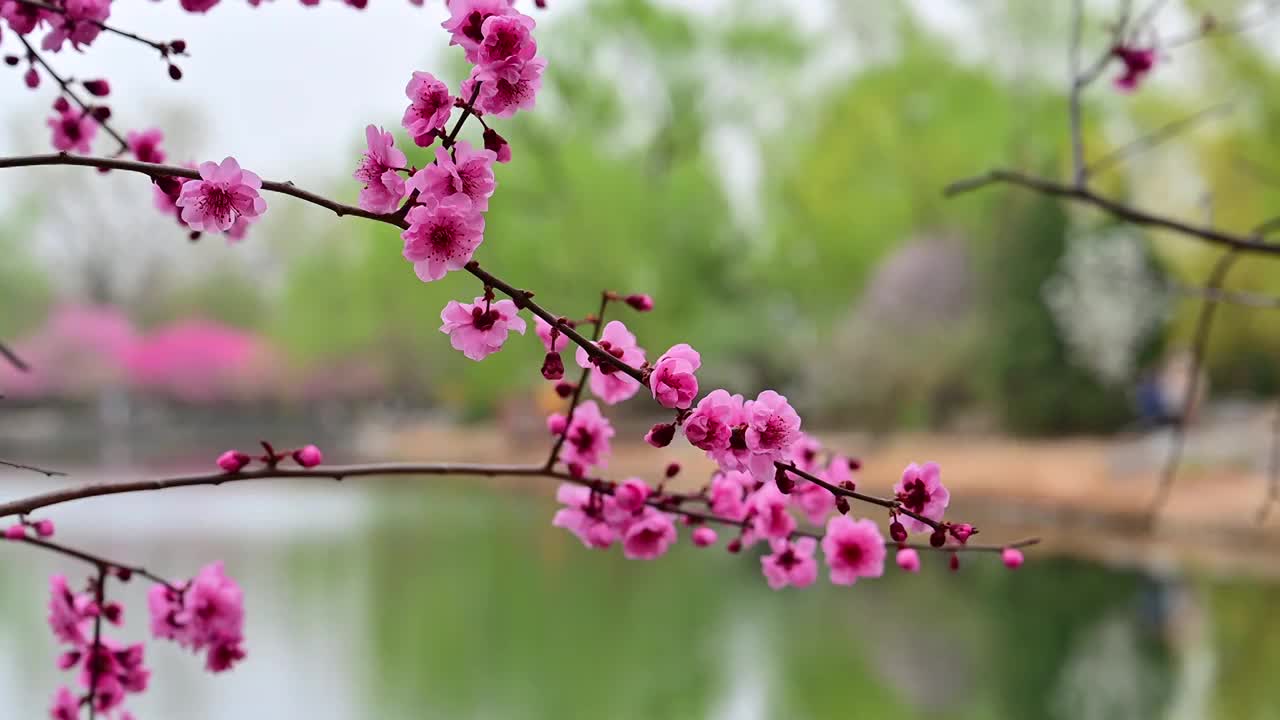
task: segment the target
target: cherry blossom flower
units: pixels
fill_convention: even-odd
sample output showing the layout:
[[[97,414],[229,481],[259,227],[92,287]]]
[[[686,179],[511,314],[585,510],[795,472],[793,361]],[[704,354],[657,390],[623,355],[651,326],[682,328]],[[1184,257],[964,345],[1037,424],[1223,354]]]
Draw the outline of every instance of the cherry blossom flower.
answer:
[[[562,455],[565,463],[577,463],[585,467],[604,467],[611,451],[610,440],[615,434],[614,428],[602,414],[594,401],[586,401],[579,404],[566,431],[566,440],[562,449]]]
[[[931,462],[920,466],[913,463],[904,469],[901,480],[893,486],[894,493],[904,508],[931,520],[940,521],[949,503],[950,495],[946,487],[941,483],[939,465]],[[920,533],[932,530],[929,526],[913,518],[903,515],[899,519],[909,532]]]
[[[570,340],[562,333],[557,332],[554,341],[552,339],[552,326],[540,317],[534,316],[535,332],[548,352],[559,352],[565,348]]]
[[[415,71],[406,88],[406,94],[411,102],[403,114],[402,123],[417,146],[429,147],[447,123],[455,103],[447,85],[428,72]]]
[[[677,539],[677,532],[670,516],[651,507],[646,507],[638,519],[633,520],[627,525],[622,538],[624,556],[630,559],[638,559],[651,560],[663,555]]]
[[[672,347],[657,360],[650,376],[650,387],[653,397],[664,407],[675,409],[688,409],[698,390],[698,383],[694,374],[700,367],[700,355],[688,344],[681,343]]]
[[[243,649],[243,595],[238,585],[225,575],[222,562],[218,562],[205,566],[190,583],[181,589],[158,584],[149,589],[148,598],[152,633],[157,638],[174,640],[182,646],[195,651],[206,651],[206,668],[213,672],[221,672],[229,669],[246,654]]]
[[[460,193],[438,200],[431,196],[424,198],[424,204],[413,207],[408,213],[406,219],[411,226],[400,234],[404,242],[403,256],[414,264],[415,272],[422,281],[428,282],[440,279],[449,271],[461,269],[470,261],[475,250],[483,241],[484,219],[466,195]]]
[[[452,35],[450,45],[458,45],[462,47],[469,62],[474,63],[478,62],[481,43],[485,40],[484,27],[487,21],[494,16],[512,16],[521,14],[511,6],[510,0],[453,0],[449,3],[450,17],[440,25]]]
[[[588,548],[602,549],[611,546],[619,537],[619,526],[626,515],[616,507],[614,498],[593,492],[587,487],[565,483],[557,489],[557,501],[564,505],[553,517],[552,525],[570,531]]]
[[[639,382],[606,361],[599,361],[589,356],[584,348],[578,347],[575,357],[578,365],[583,368],[595,367],[597,371],[592,373],[589,381],[592,393],[606,403],[612,405],[626,400],[633,396],[640,388]],[[600,349],[632,367],[638,367],[645,362],[645,350],[637,345],[635,337],[621,321],[611,321],[605,325],[601,338],[597,344]]]
[[[718,389],[710,393],[699,401],[694,410],[686,420],[683,427],[686,437],[692,445],[705,451],[714,458],[712,454],[729,449],[733,426],[739,421],[744,401],[740,395],[730,395],[726,390]],[[743,443],[743,450],[747,449]]]
[[[616,489],[614,495],[617,506],[621,509],[628,512],[635,512],[645,507],[645,503],[649,496],[651,489],[645,481],[639,478],[627,478]]]
[[[420,200],[429,195],[442,200],[458,192],[468,197],[477,211],[483,212],[488,209],[488,202],[496,187],[492,167],[497,154],[485,149],[473,149],[466,141],[459,141],[453,147],[453,153],[443,147],[436,147],[436,162],[420,170],[407,182],[406,189],[418,191]]]
[[[57,116],[47,119],[46,124],[52,129],[52,146],[60,152],[71,152],[90,153],[91,143],[97,132],[98,124],[90,114],[62,103]]]
[[[719,472],[712,478],[709,494],[709,501],[712,512],[718,516],[733,520],[741,520],[746,516],[747,508],[745,500],[747,490],[742,481],[743,477],[750,482],[750,477],[743,473],[731,472]]]
[[[0,19],[4,19],[17,34],[24,35],[31,33],[37,26],[41,20],[50,19],[54,14],[34,6],[12,0],[0,0]]]
[[[882,535],[876,523],[870,519],[854,520],[846,515],[838,515],[829,519],[822,543],[822,547],[829,569],[831,583],[841,585],[853,585],[859,577],[873,578],[882,576],[886,552]]]
[[[80,698],[72,693],[67,687],[63,686],[57,690],[49,715],[52,720],[80,720]]]
[[[714,544],[717,540],[717,534],[714,529],[707,527],[699,527],[692,532],[691,537],[692,543],[697,547],[707,547]]]
[[[79,647],[85,645],[88,641],[87,636],[92,620],[99,612],[99,608],[89,595],[81,593],[75,593],[70,590],[64,575],[55,575],[50,578],[49,624],[56,638],[61,641]]]
[[[1152,48],[1142,48],[1122,46],[1118,46],[1112,49],[1112,55],[1118,59],[1124,66],[1124,72],[1115,78],[1114,83],[1117,89],[1123,92],[1131,92],[1137,89],[1141,82],[1153,68],[1157,59],[1156,50]]]
[[[743,413],[746,422],[745,443],[751,453],[750,466],[753,473],[759,478],[763,476],[772,477],[774,469],[774,462],[785,458],[792,444],[799,438],[800,418],[785,397],[770,389],[760,393],[755,400],[744,402]]]
[[[493,15],[484,20],[481,27],[482,39],[475,53],[475,62],[482,67],[510,62],[527,62],[535,56],[537,49],[536,43],[531,34],[536,22],[528,16],[518,13],[510,15]]]
[[[141,643],[123,647],[108,638],[102,638],[96,647],[91,644],[85,648],[79,681],[84,688],[94,688],[94,707],[100,712],[108,712],[117,708],[123,703],[127,693],[141,693],[147,689],[151,671],[144,666],[144,647]]]
[[[64,42],[70,40],[74,49],[80,50],[82,45],[91,44],[101,32],[101,24],[109,17],[111,0],[62,0],[62,13],[49,13],[45,18],[52,26],[52,30],[42,39],[41,48],[55,52],[61,51]]]
[[[765,483],[747,499],[748,513],[751,518],[751,529],[756,536],[768,539],[786,539],[796,528],[796,521],[788,510],[788,498],[772,483]]]
[[[528,110],[534,107],[537,94],[541,87],[541,78],[548,62],[542,57],[535,57],[528,61],[513,60],[486,66],[476,66],[461,88],[461,96],[469,99],[475,92],[475,84],[480,83],[479,93],[475,104],[481,112],[501,118],[511,117],[519,110]]]
[[[518,316],[518,308],[512,300],[486,302],[485,297],[477,297],[470,305],[451,300],[441,312],[442,325],[440,331],[450,335],[451,345],[470,359],[478,361],[501,349],[511,330],[524,335],[526,328],[526,321]]]
[[[182,208],[181,218],[191,229],[199,231],[225,231],[230,229],[237,218],[242,216],[253,218],[262,215],[267,209],[266,201],[257,193],[263,183],[256,174],[242,169],[233,157],[226,157],[221,164],[209,161],[199,164],[200,180],[192,180],[184,183],[175,205]]]
[[[902,548],[897,551],[895,559],[898,567],[905,571],[913,573],[918,573],[921,567],[921,563],[919,555],[917,551],[911,548]]]
[[[818,567],[814,554],[817,546],[817,541],[809,537],[801,537],[792,542],[785,539],[775,539],[771,541],[772,554],[761,557],[762,571],[770,587],[775,590],[788,586],[805,587],[812,584],[817,579]]]
[[[165,162],[166,153],[161,149],[160,145],[164,138],[163,132],[159,129],[153,128],[142,132],[130,131],[125,135],[130,150],[138,161],[157,164]]]
[[[406,181],[396,170],[406,168],[407,161],[404,153],[395,147],[393,135],[372,124],[366,127],[367,150],[353,176],[365,185],[359,195],[358,203],[361,208],[377,213],[389,213],[395,210],[406,194]]]

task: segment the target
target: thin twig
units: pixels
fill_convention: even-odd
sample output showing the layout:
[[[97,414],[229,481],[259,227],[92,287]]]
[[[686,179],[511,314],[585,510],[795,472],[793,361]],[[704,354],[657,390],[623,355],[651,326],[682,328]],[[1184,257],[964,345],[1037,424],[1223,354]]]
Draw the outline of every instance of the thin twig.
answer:
[[[88,657],[86,661],[90,677],[88,701],[89,709],[89,720],[95,720],[97,709],[96,695],[99,679],[100,654],[102,650],[101,637],[101,627],[105,602],[105,586],[108,575],[107,566],[99,565],[97,578],[94,589],[95,601],[99,611],[94,617],[93,624],[93,638]]]
[[[587,367],[583,368],[579,376],[578,383],[573,392],[571,400],[565,416],[565,429],[556,439],[549,454],[545,466],[548,470],[554,467],[562,448],[568,437],[574,414],[579,404],[592,370],[589,362]],[[607,291],[602,291],[600,304],[595,318],[592,342],[598,342],[602,331],[606,309],[612,295]]]
[[[118,562],[80,550],[42,539],[30,537],[25,537],[20,541],[26,544],[77,559],[90,564],[99,569],[111,572],[122,571],[148,579],[176,590],[177,588],[166,579],[155,574],[142,567]]]
[[[31,368],[29,364],[27,363],[10,348],[5,343],[0,343],[0,355],[11,365],[16,369],[22,372],[29,372]]]
[[[1210,106],[1190,115],[1170,122],[1145,135],[1122,146],[1095,161],[1087,167],[1087,174],[1093,177],[1134,155],[1157,146],[1209,118],[1220,113],[1229,112],[1233,107],[1232,103],[1224,102]]]
[[[0,459],[0,465],[16,469],[30,471],[42,474],[48,477],[66,476],[67,473],[35,466]]]
[[[119,152],[122,152],[128,148],[128,141],[116,131],[105,121],[93,115],[92,111],[93,107],[81,99],[70,86],[69,82],[56,72],[34,48],[23,35],[16,36],[26,49],[28,56],[42,67],[62,89],[63,93],[79,106],[85,114],[89,115],[93,120],[119,144]]]
[[[86,19],[91,23],[103,30],[146,45],[160,52],[163,57],[167,57],[173,51],[169,44],[150,40],[133,33],[118,28],[97,20]],[[65,15],[67,11],[62,7],[56,6],[37,0],[17,0],[17,2],[49,12]],[[187,55],[184,51],[181,55]],[[82,18],[81,22],[86,20]]]
[[[1199,389],[1201,371],[1218,304],[1210,297],[1202,303],[1196,322],[1191,351],[1190,376],[1187,381],[1186,390],[1181,409],[1175,420],[1169,453],[1149,509],[1149,515],[1153,516],[1167,500],[1175,480],[1182,456],[1188,421],[1194,407]],[[1239,253],[1231,251],[1224,254],[1215,264],[1210,273],[1206,287],[1211,290],[1220,290],[1231,268],[1239,257]]]

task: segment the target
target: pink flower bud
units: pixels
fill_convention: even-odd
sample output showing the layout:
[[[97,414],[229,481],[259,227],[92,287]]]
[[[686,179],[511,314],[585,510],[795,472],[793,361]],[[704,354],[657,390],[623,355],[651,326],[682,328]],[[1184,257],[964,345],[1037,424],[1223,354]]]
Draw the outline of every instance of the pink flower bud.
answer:
[[[567,467],[569,475],[574,478],[582,478],[585,474],[585,468],[581,463],[575,462],[569,462]]]
[[[960,567],[959,553],[952,552],[950,556],[949,561],[949,569],[954,572],[958,571]]]
[[[294,461],[305,468],[311,468],[320,465],[323,461],[323,455],[319,448],[313,444],[308,444],[302,448],[294,451],[292,454]]]
[[[895,520],[891,524],[889,529],[891,538],[896,542],[904,542],[907,538],[907,532],[903,524]]]
[[[59,669],[66,670],[76,666],[80,661],[81,657],[81,653],[75,650],[71,650],[60,655],[57,660],[57,665]]]
[[[668,423],[660,423],[652,426],[645,436],[645,441],[652,446],[656,448],[662,448],[668,446],[674,438],[675,430],[675,426]]]
[[[548,352],[545,356],[541,371],[543,377],[547,380],[559,380],[563,378],[564,374],[564,364],[560,354],[555,352]]]
[[[54,523],[51,520],[46,519],[35,522],[35,529],[38,535],[45,538],[53,536],[55,531]]]
[[[629,512],[634,512],[643,508],[650,492],[649,486],[642,480],[638,478],[629,478],[619,485],[615,491],[614,495],[617,506],[622,510]]]
[[[911,548],[901,548],[896,555],[896,563],[902,570],[913,573],[919,572],[921,565],[920,557],[917,551]]]
[[[944,531],[939,528],[931,533],[929,540],[931,546],[935,548],[941,548],[946,542],[946,536]]]
[[[727,551],[733,554],[741,552],[743,543],[740,538],[736,538],[730,541],[726,547]]]
[[[952,536],[962,544],[964,544],[967,540],[975,531],[972,525],[966,523],[952,526],[950,531]]]
[[[108,602],[103,608],[103,617],[109,622],[116,625],[120,625],[123,618],[123,610],[121,605],[116,602]]]
[[[1011,570],[1019,568],[1024,562],[1024,556],[1022,552],[1015,548],[1004,548],[1001,553],[1001,558],[1004,565]]]
[[[233,473],[238,472],[246,466],[251,460],[250,456],[245,453],[234,450],[228,450],[220,455],[217,460],[218,466],[227,473]]]
[[[671,462],[665,467],[664,476],[669,479],[673,478],[679,474],[681,467],[679,463],[675,462]]]
[[[104,79],[96,79],[82,82],[85,88],[91,95],[102,97],[107,96],[110,92],[110,87],[108,81]]]
[[[653,300],[650,296],[643,294],[632,294],[625,298],[625,303],[635,310],[642,312],[647,312],[652,310],[654,306]]]
[[[485,149],[493,152],[497,155],[496,160],[500,163],[508,163],[511,159],[511,153],[510,146],[504,138],[492,129],[486,128],[483,133],[483,141]]]
[[[693,543],[697,547],[706,547],[714,544],[717,539],[717,534],[712,528],[706,527],[700,527],[693,531],[691,538]]]
[[[835,506],[837,511],[844,515],[848,514],[850,510],[850,506],[847,498],[843,496],[836,497]]]
[[[63,96],[59,96],[54,100],[52,108],[59,113],[64,113],[70,110],[70,105],[67,99]]]
[[[547,427],[549,432],[554,436],[558,436],[564,433],[567,427],[568,421],[565,415],[559,413],[555,413],[547,417]]]
[[[20,540],[24,538],[26,534],[25,526],[20,523],[17,523],[10,526],[5,530],[4,535],[5,538],[11,540]]]
[[[25,83],[28,88],[33,89],[37,88],[40,83],[40,77],[34,67],[30,67],[23,77]]]
[[[555,385],[555,391],[558,396],[562,398],[568,398],[576,389],[576,384],[570,382],[562,381]]]

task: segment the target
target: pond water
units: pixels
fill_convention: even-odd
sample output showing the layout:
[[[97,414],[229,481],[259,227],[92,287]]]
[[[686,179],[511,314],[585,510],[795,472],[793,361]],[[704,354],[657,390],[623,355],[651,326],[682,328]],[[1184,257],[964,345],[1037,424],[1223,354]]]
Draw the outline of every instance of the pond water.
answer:
[[[199,659],[168,643],[148,643],[153,688],[129,705],[140,720],[282,718],[722,719],[863,717],[882,718],[1109,718],[1280,718],[1280,604],[1280,586],[1262,582],[1117,570],[1036,550],[1019,572],[1008,572],[991,560],[968,562],[957,575],[930,559],[918,577],[891,570],[882,581],[773,593],[760,578],[757,558],[694,548],[685,539],[660,562],[628,562],[616,552],[591,551],[549,524],[554,506],[542,495],[504,493],[490,484],[399,482],[379,485],[352,483],[245,484],[96,499],[51,509],[62,539],[179,579],[215,558],[246,588],[248,659],[230,674],[208,677]],[[53,664],[59,651],[45,623],[48,575],[62,572],[79,582],[87,569],[62,557],[0,544],[0,698],[5,717],[44,718],[49,696],[66,677]],[[145,636],[145,585],[135,582],[115,588],[126,605],[125,641]],[[39,478],[0,474],[4,496],[39,490]]]

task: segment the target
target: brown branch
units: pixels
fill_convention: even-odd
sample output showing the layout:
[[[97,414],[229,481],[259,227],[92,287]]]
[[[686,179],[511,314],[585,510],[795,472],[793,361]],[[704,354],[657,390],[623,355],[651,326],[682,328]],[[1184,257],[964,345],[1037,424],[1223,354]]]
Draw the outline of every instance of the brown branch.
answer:
[[[42,474],[48,477],[62,476],[66,476],[67,473],[35,466],[0,459],[0,465],[16,469],[30,471]]]
[[[126,31],[96,20],[88,19],[87,21],[106,31],[146,45],[160,52],[163,57],[167,57],[173,51],[169,44],[150,40],[133,33]],[[17,0],[17,2],[49,12],[65,15],[67,9],[36,0]],[[179,54],[185,55],[185,52]]]
[[[23,537],[21,542],[82,561],[91,564],[100,571],[115,572],[123,571],[128,574],[143,577],[176,590],[177,588],[164,578],[157,575],[140,566],[130,565],[118,562],[80,550],[42,539],[31,537]]]
[[[1190,373],[1181,409],[1175,420],[1170,450],[1149,509],[1149,515],[1153,516],[1167,500],[1175,480],[1181,460],[1185,440],[1187,424],[1199,390],[1200,376],[1218,303],[1208,297],[1202,304],[1197,319],[1193,336]],[[1212,291],[1220,290],[1231,268],[1240,256],[1237,252],[1229,251],[1218,260],[1211,271],[1206,286]]]
[[[557,438],[548,456],[545,466],[548,470],[553,468],[559,456],[561,450],[568,437],[574,414],[578,406],[591,373],[591,368],[589,362],[587,367],[582,369],[565,416],[565,430]],[[602,331],[606,309],[612,295],[607,291],[602,291],[600,304],[594,321],[593,342],[598,342]]]
[[[60,87],[63,93],[79,106],[85,114],[89,115],[103,130],[119,143],[119,152],[122,152],[128,148],[128,141],[105,121],[92,114],[93,107],[81,99],[70,86],[69,82],[56,72],[34,48],[23,35],[17,35],[18,39],[26,49],[29,58],[39,64],[54,80]]]
[[[994,169],[982,175],[953,182],[944,189],[944,196],[951,197],[995,184],[1006,184],[1026,188],[1050,196],[1064,198],[1097,208],[1119,219],[1138,225],[1166,230],[1246,253],[1280,255],[1280,245],[1266,242],[1256,235],[1242,235],[1178,220],[1135,208],[1087,189],[1073,186],[1007,169]]]
[[[0,343],[0,355],[11,365],[16,369],[22,372],[29,372],[31,368],[29,364],[27,363],[10,348],[5,343]]]
[[[776,468],[790,473],[822,487],[834,495],[846,497],[886,508],[919,521],[936,530],[941,528],[942,524],[937,521],[914,512],[902,506],[898,500],[868,495],[834,485],[812,474],[802,470],[791,464],[775,462]]]
[[[1136,154],[1155,147],[1217,114],[1231,111],[1234,107],[1229,101],[1210,106],[1188,116],[1174,120],[1114,150],[1095,161],[1086,168],[1088,175],[1093,176],[1114,166]]]

